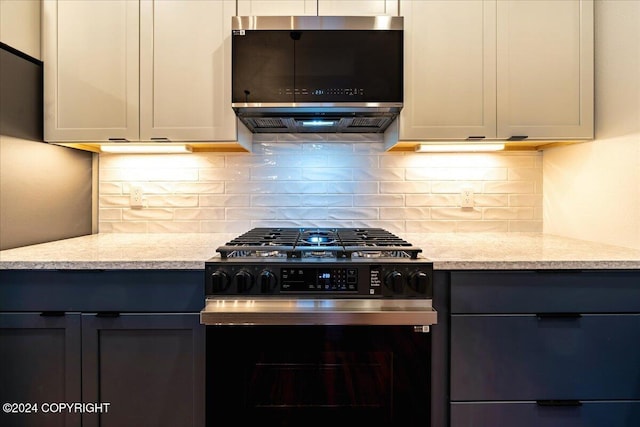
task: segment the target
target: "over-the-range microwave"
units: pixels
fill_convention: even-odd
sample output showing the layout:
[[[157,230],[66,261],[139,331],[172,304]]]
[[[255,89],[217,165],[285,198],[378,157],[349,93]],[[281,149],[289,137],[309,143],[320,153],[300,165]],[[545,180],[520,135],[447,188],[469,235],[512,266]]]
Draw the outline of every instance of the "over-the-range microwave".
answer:
[[[366,17],[267,16],[235,16],[232,22],[232,108],[252,132],[383,132],[401,110],[403,99],[403,18],[386,16]]]

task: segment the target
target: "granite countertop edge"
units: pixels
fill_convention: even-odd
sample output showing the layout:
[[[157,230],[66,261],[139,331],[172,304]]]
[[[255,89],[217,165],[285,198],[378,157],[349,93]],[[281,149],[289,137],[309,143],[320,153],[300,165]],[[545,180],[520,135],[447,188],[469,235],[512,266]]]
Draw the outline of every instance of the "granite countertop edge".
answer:
[[[640,250],[539,233],[396,233],[402,238],[423,249],[421,258],[433,262],[435,270],[504,270],[527,269],[640,269]],[[142,234],[130,234],[102,233],[0,251],[0,270],[92,270],[203,270],[206,260],[216,256],[216,248],[235,237],[238,233]]]

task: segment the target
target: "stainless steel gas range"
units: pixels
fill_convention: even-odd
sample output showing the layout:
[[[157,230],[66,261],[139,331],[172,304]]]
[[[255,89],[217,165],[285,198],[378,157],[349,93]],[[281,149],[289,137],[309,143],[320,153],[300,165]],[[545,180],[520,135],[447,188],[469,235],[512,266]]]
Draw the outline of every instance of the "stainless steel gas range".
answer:
[[[421,250],[393,234],[380,228],[255,228],[218,248],[221,257],[206,261],[206,305],[201,317],[204,324],[246,323],[255,324],[345,324],[412,325],[426,328],[435,322],[436,315],[431,306],[433,265],[419,257]]]
[[[206,262],[206,304],[201,313],[201,322],[207,326],[207,424],[216,427],[254,424],[288,426],[325,426],[331,423],[354,421],[371,426],[429,427],[431,420],[431,327],[438,319],[432,307],[433,265],[420,256],[421,250],[386,230],[375,228],[255,228],[219,247],[219,255]]]

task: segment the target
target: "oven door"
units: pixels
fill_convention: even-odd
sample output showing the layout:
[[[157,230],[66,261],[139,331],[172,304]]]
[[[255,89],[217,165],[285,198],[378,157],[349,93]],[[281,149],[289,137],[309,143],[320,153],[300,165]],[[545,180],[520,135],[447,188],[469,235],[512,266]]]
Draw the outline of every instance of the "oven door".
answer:
[[[207,324],[207,426],[263,425],[268,426],[324,426],[352,421],[369,426],[417,426],[426,427],[430,425],[430,393],[431,339],[428,326],[437,320],[429,300],[326,300],[265,298],[261,299],[210,299],[201,314],[202,323]]]

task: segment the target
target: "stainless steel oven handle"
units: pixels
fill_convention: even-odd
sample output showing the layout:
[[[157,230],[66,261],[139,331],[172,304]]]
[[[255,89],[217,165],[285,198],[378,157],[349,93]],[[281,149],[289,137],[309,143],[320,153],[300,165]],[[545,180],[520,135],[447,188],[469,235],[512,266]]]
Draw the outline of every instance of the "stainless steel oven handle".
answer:
[[[225,297],[207,297],[205,308],[200,313],[201,323],[205,325],[364,325],[386,325],[429,326],[437,323],[437,312],[433,309],[431,300],[425,299],[319,299],[264,297]]]

